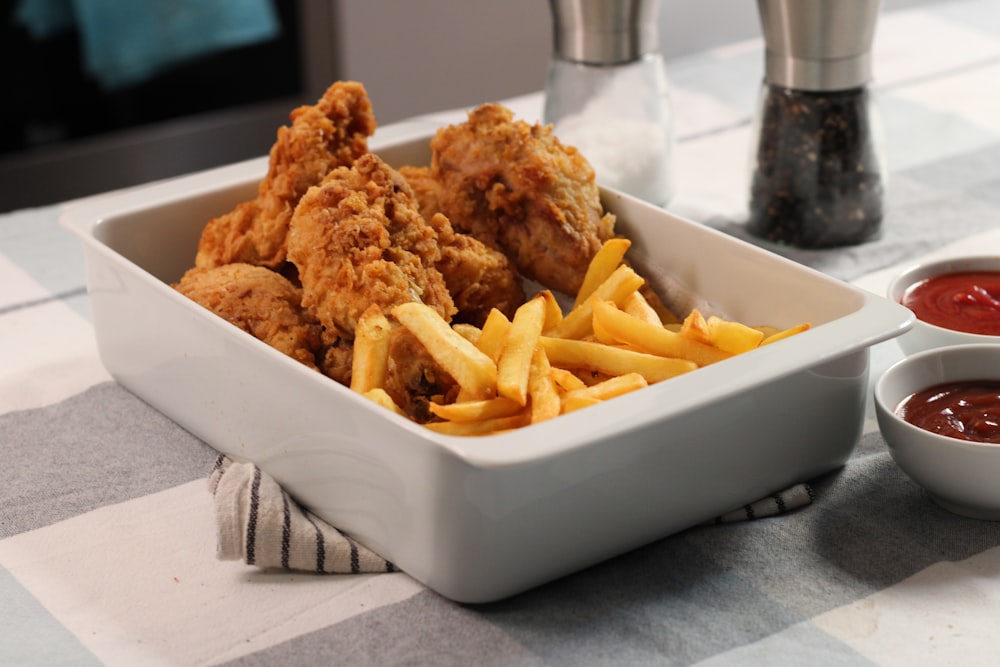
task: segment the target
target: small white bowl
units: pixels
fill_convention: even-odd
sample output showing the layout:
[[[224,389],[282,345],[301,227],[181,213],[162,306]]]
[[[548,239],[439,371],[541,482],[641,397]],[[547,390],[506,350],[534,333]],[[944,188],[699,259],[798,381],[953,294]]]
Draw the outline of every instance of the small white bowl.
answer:
[[[874,397],[877,419],[893,460],[912,480],[921,485],[940,506],[956,514],[979,519],[1000,520],[1000,445],[967,441],[931,432],[909,423],[896,413],[897,405],[911,394],[938,384],[967,380],[983,380],[1000,379],[1000,346],[993,344],[979,344],[944,347],[917,353],[894,364],[881,376],[875,386]]]
[[[890,283],[887,292],[887,299],[900,304],[904,295],[911,286],[931,277],[951,273],[970,271],[1000,271],[1000,254],[990,256],[967,256],[923,262],[910,266],[897,275]],[[896,339],[905,354],[912,354],[925,350],[946,346],[972,344],[1000,344],[1000,336],[977,334],[959,331],[931,324],[916,318],[911,330]]]

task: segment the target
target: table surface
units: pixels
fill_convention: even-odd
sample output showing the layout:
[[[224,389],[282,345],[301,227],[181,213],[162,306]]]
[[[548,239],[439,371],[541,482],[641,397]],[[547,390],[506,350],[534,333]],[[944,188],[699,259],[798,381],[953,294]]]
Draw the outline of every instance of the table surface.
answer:
[[[88,665],[307,664],[337,661],[382,664],[803,664],[981,664],[1000,648],[995,622],[1000,610],[1000,524],[953,516],[936,505],[892,463],[870,408],[855,454],[842,469],[813,481],[814,503],[781,517],[694,528],[507,600],[479,607],[450,603],[402,573],[327,576],[269,571],[216,559],[212,501],[206,481],[216,453],[113,382],[99,360],[87,301],[82,254],[76,240],[58,226],[59,205],[0,215],[0,599],[0,665]],[[879,294],[896,268],[926,255],[996,254],[1000,239],[1000,4],[993,0],[960,0],[886,13],[880,18],[874,49],[875,82],[891,173],[884,236],[863,246],[821,251],[770,249]],[[741,237],[750,136],[764,58],[759,39],[667,62],[677,129],[677,196],[671,210]],[[872,379],[902,355],[891,340],[872,349]],[[539,118],[541,94],[504,101],[528,121]],[[440,124],[462,119],[459,109],[427,117]]]

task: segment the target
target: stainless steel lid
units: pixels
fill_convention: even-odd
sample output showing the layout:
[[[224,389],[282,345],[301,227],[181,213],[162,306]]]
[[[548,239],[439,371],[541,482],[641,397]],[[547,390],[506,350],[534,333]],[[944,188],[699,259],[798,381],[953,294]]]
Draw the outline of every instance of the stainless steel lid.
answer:
[[[586,64],[609,65],[631,62],[658,49],[659,28],[657,20],[660,0],[550,0],[553,25],[553,42],[555,55],[564,60]]]
[[[871,48],[881,0],[757,0],[766,48],[765,78],[768,82],[802,90],[840,90],[858,87],[871,80]]]

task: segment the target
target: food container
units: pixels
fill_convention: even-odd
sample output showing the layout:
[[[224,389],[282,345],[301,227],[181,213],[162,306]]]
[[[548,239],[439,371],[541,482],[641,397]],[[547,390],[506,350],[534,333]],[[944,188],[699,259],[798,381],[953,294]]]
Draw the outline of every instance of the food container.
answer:
[[[840,466],[852,452],[864,420],[870,346],[905,332],[913,316],[904,307],[616,191],[601,189],[605,207],[619,216],[618,230],[634,240],[629,258],[655,281],[675,280],[735,320],[785,327],[808,321],[812,329],[774,344],[577,412],[504,434],[475,438],[441,435],[394,414],[273,349],[177,293],[168,285],[193,264],[198,237],[208,219],[253,196],[268,165],[264,157],[128,191],[67,209],[60,222],[83,242],[95,330],[103,363],[118,382],[224,454],[257,463],[314,513],[355,537],[430,588],[458,602],[484,602],[506,597],[659,539]],[[425,125],[381,127],[369,145],[393,166],[427,163],[431,132]]]
[[[937,504],[954,513],[977,519],[1000,520],[1000,444],[968,441],[931,432],[906,421],[896,413],[897,406],[911,394],[938,385],[961,381],[1000,380],[1000,346],[973,344],[936,348],[917,353],[894,364],[877,381],[874,394],[877,419],[893,460],[912,480],[923,487]]]
[[[905,268],[891,280],[887,290],[887,297],[893,302],[901,302],[908,291],[918,284],[927,279],[950,274],[982,271],[991,272],[1000,272],[1000,255],[984,255],[948,258],[931,261],[916,263]],[[973,344],[1000,344],[1000,336],[987,334],[977,334],[936,325],[922,320],[918,317],[910,331],[897,339],[903,353],[910,354],[943,346]],[[991,306],[986,310],[993,310],[1000,320],[1000,308]]]

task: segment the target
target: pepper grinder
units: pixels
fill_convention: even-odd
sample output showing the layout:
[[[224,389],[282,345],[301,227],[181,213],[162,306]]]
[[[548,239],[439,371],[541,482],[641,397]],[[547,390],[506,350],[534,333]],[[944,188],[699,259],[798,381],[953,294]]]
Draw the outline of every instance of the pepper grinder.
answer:
[[[754,124],[752,172],[747,229],[751,234],[779,243],[806,248],[822,248],[857,244],[877,237],[881,231],[886,174],[880,120],[871,86],[871,47],[881,0],[757,0],[765,45],[765,74]]]
[[[553,132],[560,142],[577,148],[590,163],[600,184],[618,189],[658,205],[666,205],[673,193],[672,153],[674,141],[673,118],[663,58],[659,51],[658,0],[550,0],[553,28],[553,49],[545,91],[544,122],[553,125]]]

